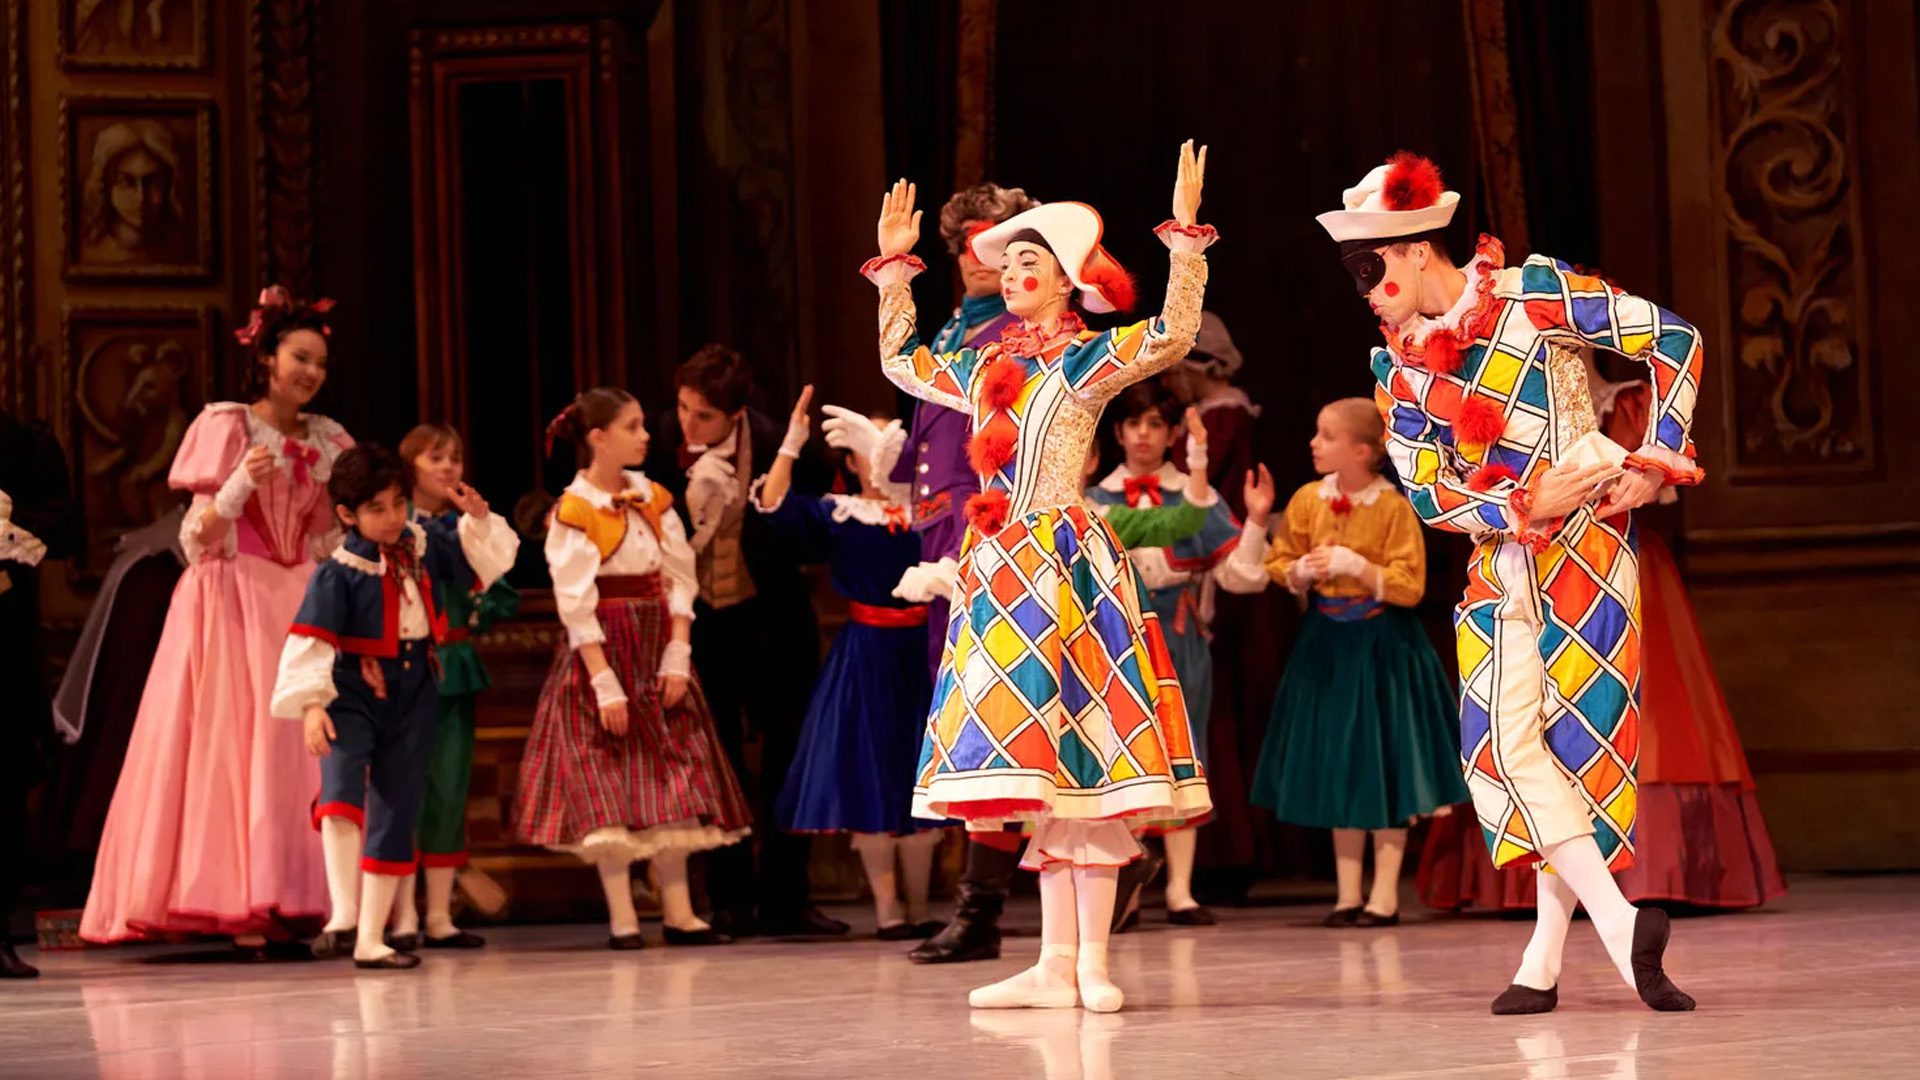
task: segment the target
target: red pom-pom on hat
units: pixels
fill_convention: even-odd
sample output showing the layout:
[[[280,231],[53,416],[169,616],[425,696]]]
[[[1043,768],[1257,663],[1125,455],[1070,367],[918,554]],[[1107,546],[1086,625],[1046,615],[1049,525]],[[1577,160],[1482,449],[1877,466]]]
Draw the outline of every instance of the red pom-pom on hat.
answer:
[[[1454,430],[1461,444],[1486,446],[1497,442],[1503,434],[1506,426],[1506,419],[1499,404],[1492,399],[1480,394],[1475,394],[1468,397],[1462,404],[1454,424]]]
[[[1434,206],[1444,193],[1444,185],[1439,168],[1431,160],[1408,151],[1400,151],[1388,160],[1388,171],[1381,192],[1382,202],[1387,209],[1393,211],[1421,210]]]
[[[1085,285],[1096,289],[1114,310],[1120,312],[1130,311],[1136,302],[1137,292],[1133,277],[1101,246],[1096,245],[1081,268],[1081,280]]]

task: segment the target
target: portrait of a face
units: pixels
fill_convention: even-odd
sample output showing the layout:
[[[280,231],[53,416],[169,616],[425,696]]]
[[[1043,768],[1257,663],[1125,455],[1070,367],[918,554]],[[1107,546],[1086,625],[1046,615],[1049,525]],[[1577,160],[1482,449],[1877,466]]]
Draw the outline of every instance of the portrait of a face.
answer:
[[[209,274],[212,255],[210,185],[206,183],[211,132],[210,105],[153,98],[119,103],[109,99],[63,103],[63,136],[69,140],[68,202],[71,232],[68,254],[69,277],[194,277]]]
[[[148,69],[201,70],[207,65],[206,0],[62,0],[60,42],[62,64],[70,69]]]

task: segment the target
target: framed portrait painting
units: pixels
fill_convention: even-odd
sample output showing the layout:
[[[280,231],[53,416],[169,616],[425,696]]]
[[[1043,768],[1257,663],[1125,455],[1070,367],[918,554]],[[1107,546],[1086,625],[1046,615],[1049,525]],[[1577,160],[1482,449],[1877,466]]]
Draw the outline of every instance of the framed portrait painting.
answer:
[[[63,247],[64,275],[70,279],[208,279],[214,274],[215,234],[214,106],[210,98],[197,95],[103,95],[62,98],[59,111],[65,240]]]
[[[60,62],[66,70],[146,70],[201,71],[207,69],[209,57],[208,0],[57,0],[61,19],[57,36]]]

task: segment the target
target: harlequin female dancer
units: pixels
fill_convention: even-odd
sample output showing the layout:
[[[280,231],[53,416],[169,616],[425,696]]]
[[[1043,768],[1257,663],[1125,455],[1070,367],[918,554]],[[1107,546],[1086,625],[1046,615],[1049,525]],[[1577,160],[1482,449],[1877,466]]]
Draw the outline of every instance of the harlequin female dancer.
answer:
[[[299,302],[275,285],[263,291],[250,321],[234,336],[251,351],[262,395],[251,403],[209,404],[186,432],[172,466],[169,485],[194,496],[181,531],[190,565],[176,587],[108,816],[81,928],[84,939],[105,944],[167,933],[226,933],[251,956],[262,952],[268,932],[284,937],[282,919],[325,916],[328,896],[319,838],[309,818],[309,803],[320,782],[317,764],[304,748],[300,726],[270,717],[269,702],[280,652],[317,560],[328,556],[340,536],[326,488],[335,458],[353,442],[337,422],[302,411],[327,379],[329,301]]]
[[[1120,390],[1179,361],[1197,333],[1213,228],[1196,225],[1206,157],[1188,142],[1181,152],[1171,220],[1154,230],[1171,250],[1171,275],[1161,317],[1098,334],[1087,332],[1073,306],[1106,313],[1132,306],[1132,281],[1100,244],[1102,221],[1085,203],[1049,203],[1016,215],[970,239],[976,258],[999,268],[1008,310],[1023,321],[992,344],[935,355],[923,346],[904,353],[917,319],[908,281],[925,266],[910,253],[920,234],[914,186],[900,180],[883,198],[877,230],[880,254],[862,269],[879,288],[879,349],[886,378],[920,400],[962,411],[971,420],[970,459],[983,485],[967,506],[969,525],[916,782],[914,816],[960,818],[976,829],[996,829],[1012,819],[1034,823],[1023,865],[1040,871],[1043,942],[1039,962],[1029,970],[971,993],[975,1008],[1071,1007],[1111,1013],[1123,1005],[1123,994],[1107,975],[1107,942],[1118,868],[1140,855],[1127,823],[1146,818],[1199,818],[1211,807],[1176,674],[1143,586],[1110,527],[1083,505],[1078,482],[1101,411]]]

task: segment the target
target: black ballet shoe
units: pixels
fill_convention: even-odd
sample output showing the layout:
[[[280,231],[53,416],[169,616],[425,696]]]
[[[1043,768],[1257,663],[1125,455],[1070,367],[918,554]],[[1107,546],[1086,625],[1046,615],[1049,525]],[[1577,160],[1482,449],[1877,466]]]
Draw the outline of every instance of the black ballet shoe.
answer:
[[[1690,1011],[1696,1008],[1696,1000],[1678,988],[1664,973],[1662,960],[1670,935],[1670,920],[1666,913],[1656,908],[1640,908],[1636,916],[1631,955],[1631,966],[1639,996],[1648,1007],[1656,1011]]]
[[[463,930],[458,930],[452,935],[441,937],[435,937],[428,935],[422,935],[420,942],[426,949],[477,949],[485,946],[486,942],[485,937]]]
[[[918,927],[905,921],[878,927],[875,936],[877,940],[886,941],[898,941],[915,940],[919,938]]]
[[[1491,1012],[1495,1015],[1525,1015],[1552,1012],[1557,1006],[1557,985],[1544,991],[1514,983],[1495,998],[1491,1005]]]
[[[711,927],[693,930],[678,929],[670,926],[662,926],[664,943],[673,946],[713,946],[731,944],[734,939],[730,936],[719,932]]]
[[[1180,926],[1213,926],[1218,924],[1213,914],[1204,906],[1197,905],[1193,907],[1175,910],[1171,909],[1167,912],[1168,924]]]
[[[354,959],[355,968],[367,970],[406,970],[418,967],[421,963],[419,956],[409,953],[396,951],[381,957],[369,960]]]
[[[627,935],[610,935],[607,942],[607,946],[610,950],[621,951],[639,950],[645,947],[645,942],[641,933],[637,932]]]
[[[1355,926],[1364,908],[1358,907],[1352,908],[1337,908],[1330,912],[1321,922],[1321,926],[1329,928],[1342,928]]]
[[[421,946],[421,934],[417,932],[403,934],[390,933],[385,936],[384,943],[390,948],[402,953],[417,953]]]
[[[849,934],[850,924],[827,915],[816,906],[809,904],[796,909],[770,915],[763,911],[759,921],[759,932],[770,937],[834,937]]]
[[[355,948],[357,932],[354,928],[345,930],[323,931],[312,943],[310,949],[311,955],[316,959],[337,959],[351,956]]]
[[[1354,918],[1353,925],[1363,928],[1385,928],[1397,926],[1400,921],[1400,916],[1396,913],[1383,915],[1364,908]]]
[[[40,973],[37,968],[20,959],[11,943],[0,936],[0,978],[11,979],[26,979],[37,978]]]

